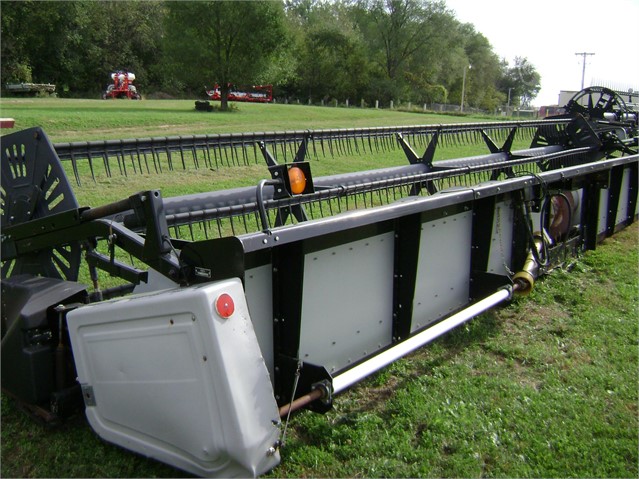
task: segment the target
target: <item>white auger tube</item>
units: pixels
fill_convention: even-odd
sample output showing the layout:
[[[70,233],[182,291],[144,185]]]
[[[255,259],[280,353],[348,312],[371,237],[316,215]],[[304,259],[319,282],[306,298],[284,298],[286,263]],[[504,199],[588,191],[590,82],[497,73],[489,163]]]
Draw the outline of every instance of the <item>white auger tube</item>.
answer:
[[[485,298],[416,335],[333,378],[332,385],[334,394],[341,392],[375,372],[428,343],[445,333],[511,297],[513,288],[505,287]]]

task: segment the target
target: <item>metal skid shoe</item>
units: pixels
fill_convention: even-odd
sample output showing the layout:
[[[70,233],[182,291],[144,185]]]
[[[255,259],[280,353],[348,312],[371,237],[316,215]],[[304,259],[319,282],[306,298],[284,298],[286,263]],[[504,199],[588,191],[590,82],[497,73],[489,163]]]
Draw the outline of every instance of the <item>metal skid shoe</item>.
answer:
[[[217,267],[206,283],[184,276],[194,255],[199,262],[198,250],[182,245],[185,252],[179,259],[167,243],[168,236],[162,198],[157,191],[144,192],[116,203],[95,208],[79,208],[59,160],[43,132],[38,128],[2,136],[2,388],[32,413],[51,423],[84,407],[90,425],[104,440],[200,476],[257,476],[279,464],[280,419],[271,381],[254,331],[238,271]],[[77,280],[83,249],[87,254],[87,263],[134,283],[147,282],[146,293],[110,300],[92,296]],[[154,274],[170,277],[177,269],[182,272],[171,281],[153,284],[147,271],[123,270],[117,259],[90,251],[90,246],[107,236],[114,237],[113,243],[153,268]],[[143,237],[131,232],[122,224],[107,218],[117,212],[143,224]]]
[[[71,341],[88,420],[94,430],[104,439],[141,454],[204,477],[254,476],[265,473],[279,463],[280,420],[269,375],[250,318],[241,281],[237,278],[196,286],[143,294],[128,298],[102,302],[76,309],[67,316]]]

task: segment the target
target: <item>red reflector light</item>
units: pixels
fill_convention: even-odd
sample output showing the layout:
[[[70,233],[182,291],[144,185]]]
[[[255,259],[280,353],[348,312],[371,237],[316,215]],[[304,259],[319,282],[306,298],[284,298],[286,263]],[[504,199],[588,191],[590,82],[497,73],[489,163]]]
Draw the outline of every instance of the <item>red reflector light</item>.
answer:
[[[289,168],[288,173],[291,191],[292,194],[301,194],[305,190],[307,181],[304,172],[298,167],[293,167]]]
[[[216,299],[215,304],[215,308],[217,313],[220,317],[225,319],[230,317],[234,312],[235,307],[234,302],[231,296],[227,293],[223,293]]]

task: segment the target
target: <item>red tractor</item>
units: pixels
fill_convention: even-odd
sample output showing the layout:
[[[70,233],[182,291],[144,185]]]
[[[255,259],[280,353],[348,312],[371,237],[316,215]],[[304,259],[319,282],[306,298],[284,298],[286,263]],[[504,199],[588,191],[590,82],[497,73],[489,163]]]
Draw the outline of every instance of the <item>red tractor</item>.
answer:
[[[103,99],[112,99],[125,98],[137,100],[141,99],[141,97],[133,83],[136,74],[126,71],[118,71],[111,74],[111,76],[113,83],[108,86],[106,91],[102,96]]]

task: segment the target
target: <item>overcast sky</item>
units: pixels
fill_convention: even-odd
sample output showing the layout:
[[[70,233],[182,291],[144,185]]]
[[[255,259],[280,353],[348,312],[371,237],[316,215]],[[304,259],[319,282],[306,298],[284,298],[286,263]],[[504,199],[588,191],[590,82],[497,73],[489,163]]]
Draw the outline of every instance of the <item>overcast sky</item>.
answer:
[[[506,59],[512,66],[515,56],[525,57],[534,65],[541,78],[541,91],[533,102],[536,106],[557,104],[560,90],[581,90],[583,57],[574,54],[583,52],[595,54],[586,57],[585,86],[599,85],[626,91],[630,88],[639,91],[639,0],[608,0],[604,1],[564,0],[535,0],[528,2],[513,0],[445,0],[448,8],[454,11],[459,22],[474,24],[476,30],[487,38],[498,56]]]

